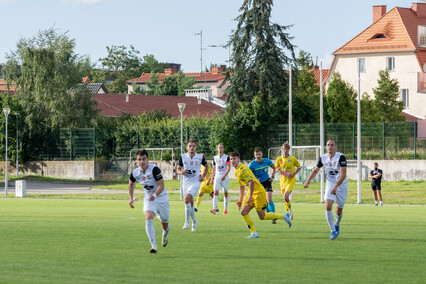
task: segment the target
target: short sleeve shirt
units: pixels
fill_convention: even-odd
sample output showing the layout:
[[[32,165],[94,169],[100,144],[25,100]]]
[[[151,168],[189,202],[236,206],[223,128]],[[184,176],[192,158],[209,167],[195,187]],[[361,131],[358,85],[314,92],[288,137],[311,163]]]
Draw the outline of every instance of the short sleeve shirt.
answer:
[[[238,163],[240,164],[236,167],[235,174],[236,177],[240,186],[247,186],[249,181],[252,180],[254,181],[254,189],[253,194],[261,193],[266,191],[260,182],[254,175],[250,169],[245,165],[241,163]]]
[[[224,154],[220,157],[219,155],[214,156],[213,161],[213,165],[217,167],[216,168],[215,179],[220,179],[223,177],[227,170],[228,165],[230,165],[230,159],[228,155]]]
[[[179,162],[179,166],[181,166],[183,170],[187,169],[187,173],[183,176],[183,185],[186,186],[190,186],[194,184],[199,183],[199,178],[201,166],[202,165],[206,166],[207,162],[204,156],[197,153],[192,157],[187,153],[185,153],[180,157]]]
[[[279,156],[276,161],[275,166],[278,170],[279,168],[281,172],[281,180],[284,182],[289,182],[294,180],[295,182],[295,177],[292,177],[292,180],[287,177],[292,174],[297,170],[295,169],[300,167],[300,164],[295,156],[290,156],[286,158],[282,156]]]
[[[380,186],[381,184],[382,175],[383,175],[382,170],[380,169],[375,169],[370,172],[371,175],[378,175],[376,174],[380,173],[382,174],[381,176],[377,178],[373,178],[371,183],[372,185],[376,185]]]
[[[256,178],[262,183],[269,179],[269,176],[268,171],[269,167],[273,167],[274,165],[272,161],[266,158],[263,158],[262,162],[260,163],[255,160],[252,161],[249,165],[250,170],[251,170]]]
[[[324,154],[319,160],[317,164],[317,167],[325,167],[327,182],[334,183],[336,183],[340,176],[341,172],[341,167],[347,167],[347,161],[345,157],[342,153],[338,152],[337,151],[331,159],[328,154]]]
[[[144,190],[145,194],[144,198],[146,199],[157,190],[158,186],[157,182],[163,178],[160,168],[155,165],[150,163],[146,171],[143,173],[141,168],[137,168],[131,172],[129,179],[132,182],[138,181],[142,186]],[[164,188],[163,190],[156,199],[160,199],[167,196],[166,190]]]

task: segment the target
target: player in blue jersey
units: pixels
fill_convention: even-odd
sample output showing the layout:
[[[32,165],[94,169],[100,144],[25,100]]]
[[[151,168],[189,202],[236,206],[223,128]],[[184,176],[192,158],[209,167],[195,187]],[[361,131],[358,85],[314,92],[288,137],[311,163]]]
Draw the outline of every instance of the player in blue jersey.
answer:
[[[272,182],[274,178],[276,169],[273,162],[269,159],[263,157],[263,153],[260,147],[255,147],[254,151],[254,155],[255,159],[249,164],[249,168],[264,187],[266,191],[268,207],[266,208],[268,212],[275,213],[275,208],[274,204],[272,200]],[[270,178],[268,171],[269,167],[273,168],[272,169],[272,174]],[[272,223],[276,225],[276,220],[273,220]]]

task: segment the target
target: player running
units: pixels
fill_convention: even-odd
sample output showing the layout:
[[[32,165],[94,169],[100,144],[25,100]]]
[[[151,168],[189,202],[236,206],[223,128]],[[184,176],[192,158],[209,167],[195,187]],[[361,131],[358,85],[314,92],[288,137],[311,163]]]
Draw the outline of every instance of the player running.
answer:
[[[272,186],[272,182],[274,178],[276,169],[273,162],[267,158],[263,158],[263,153],[260,147],[255,147],[254,151],[254,155],[255,159],[249,165],[250,169],[266,190],[267,204],[266,211],[269,212],[275,213],[275,206],[272,200],[272,192],[273,194]],[[272,169],[272,174],[269,178],[268,170],[270,166]],[[276,224],[276,220],[273,220],[271,223]]]
[[[293,213],[292,206],[290,198],[290,195],[294,187],[296,181],[295,177],[301,169],[300,164],[295,156],[290,156],[290,146],[288,142],[284,142],[281,148],[282,150],[282,156],[278,157],[276,161],[275,167],[281,172],[281,176],[280,181],[281,192],[285,202],[285,208],[291,219],[293,219]]]
[[[327,176],[325,195],[326,218],[331,231],[330,241],[336,239],[340,231],[340,224],[343,214],[343,208],[346,201],[348,189],[348,184],[346,176],[347,168],[347,162],[345,156],[341,153],[337,151],[337,145],[335,140],[328,140],[326,144],[326,149],[328,153],[323,155],[319,160],[315,168],[310,175],[304,185],[305,189],[309,186],[310,182],[316,175],[319,171],[321,167],[325,166],[326,178]],[[332,210],[333,204],[336,201],[336,219],[333,224],[334,216]]]
[[[266,220],[283,219],[291,228],[291,221],[288,214],[279,214],[270,212],[265,214],[265,209],[267,205],[266,198],[266,193],[264,188],[257,178],[256,178],[248,167],[240,162],[240,154],[236,151],[230,153],[230,160],[233,167],[235,167],[235,175],[240,186],[240,195],[237,204],[245,223],[250,231],[252,233],[246,238],[260,238],[254,227],[254,224],[249,214],[252,209],[255,208],[260,220]],[[244,196],[246,185],[248,189],[247,194]]]
[[[193,205],[194,201],[194,197],[198,192],[200,188],[201,182],[206,177],[208,168],[204,167],[204,172],[200,175],[200,171],[201,165],[206,166],[207,163],[204,157],[196,152],[197,146],[195,140],[188,140],[186,147],[187,153],[181,155],[178,166],[176,172],[183,176],[183,185],[185,209],[185,221],[183,229],[189,229],[189,223],[190,217],[192,220],[192,231],[195,232],[197,228],[198,221],[195,217],[194,209]]]
[[[224,210],[223,214],[225,215],[227,214],[228,200],[229,178],[228,174],[230,171],[230,160],[228,155],[224,154],[224,148],[223,144],[218,144],[218,155],[214,156],[213,163],[213,168],[212,172],[211,181],[214,185],[214,189],[213,208],[209,211],[215,215],[219,210],[217,206],[218,200],[218,195],[220,190],[223,189],[224,197]]]
[[[165,188],[161,170],[154,164],[149,163],[148,152],[144,149],[137,151],[137,160],[138,168],[132,171],[129,178],[129,194],[130,200],[129,204],[131,208],[134,208],[134,196],[135,181],[138,181],[144,189],[144,197],[143,210],[145,215],[146,221],[145,227],[147,235],[151,245],[150,253],[157,253],[158,250],[155,238],[155,230],[153,224],[154,216],[158,213],[163,231],[162,236],[162,244],[164,248],[168,242],[168,235],[171,227],[169,223],[170,208],[168,195]]]
[[[200,191],[199,191],[197,199],[195,209],[194,207],[195,212],[198,212],[198,207],[200,206],[201,200],[203,196],[205,193],[210,195],[213,199],[213,185],[210,180],[211,175],[212,171],[212,167],[210,163],[207,162],[206,168],[207,166],[208,168],[207,175],[201,184]],[[204,166],[202,164],[200,172],[204,172]],[[200,153],[200,155],[205,156],[203,153]]]

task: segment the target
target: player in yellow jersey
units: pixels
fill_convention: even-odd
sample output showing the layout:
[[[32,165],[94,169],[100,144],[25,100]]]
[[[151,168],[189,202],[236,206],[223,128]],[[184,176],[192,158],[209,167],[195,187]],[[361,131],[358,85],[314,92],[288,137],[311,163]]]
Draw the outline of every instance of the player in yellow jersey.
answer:
[[[230,160],[233,167],[235,167],[235,175],[240,186],[240,195],[237,204],[245,223],[252,234],[246,238],[260,238],[254,227],[254,223],[249,214],[252,209],[255,207],[260,220],[266,220],[283,219],[291,228],[291,222],[288,214],[268,213],[265,212],[265,208],[267,207],[266,192],[263,186],[248,167],[240,162],[240,154],[236,151],[230,153]],[[247,186],[248,190],[244,197],[245,187]]]
[[[291,206],[290,195],[292,191],[295,184],[295,177],[301,169],[300,164],[295,156],[290,156],[290,146],[288,142],[286,142],[281,146],[282,152],[282,156],[278,157],[275,164],[275,168],[281,172],[280,184],[281,192],[285,202],[285,208],[291,219],[293,219],[293,211]]]
[[[201,184],[200,190],[196,201],[196,207],[194,208],[195,212],[198,212],[198,208],[200,205],[202,197],[205,193],[210,195],[213,199],[213,184],[210,180],[211,175],[212,171],[212,167],[210,163],[207,163],[208,170],[205,178]],[[201,165],[201,169],[200,172],[204,172],[204,167],[206,166]],[[200,155],[205,156],[204,153],[200,153]]]

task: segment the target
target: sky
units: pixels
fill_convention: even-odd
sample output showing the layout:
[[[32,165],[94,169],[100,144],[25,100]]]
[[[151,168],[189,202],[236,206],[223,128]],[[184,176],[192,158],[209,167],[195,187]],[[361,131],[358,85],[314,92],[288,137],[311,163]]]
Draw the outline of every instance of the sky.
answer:
[[[61,33],[68,32],[69,37],[76,40],[76,53],[90,56],[92,62],[99,65],[98,60],[107,55],[106,47],[114,45],[128,47],[132,44],[141,56],[152,53],[159,62],[179,63],[185,72],[199,72],[201,68],[201,52],[200,35],[194,35],[202,30],[203,50],[203,67],[212,64],[228,64],[228,49],[220,47],[208,47],[212,45],[225,45],[237,24],[234,20],[238,15],[243,0],[0,0],[0,63],[5,62],[6,54],[16,49],[16,44],[20,38],[29,38],[35,36],[38,31],[54,27]],[[330,68],[333,57],[332,53],[372,24],[372,5],[387,5],[387,11],[396,6],[409,8],[414,1],[390,0],[322,0],[274,0],[271,22],[283,25],[293,25],[288,31],[293,38],[292,43],[297,46],[296,52],[303,50],[311,54],[315,62],[321,63],[324,69]]]

